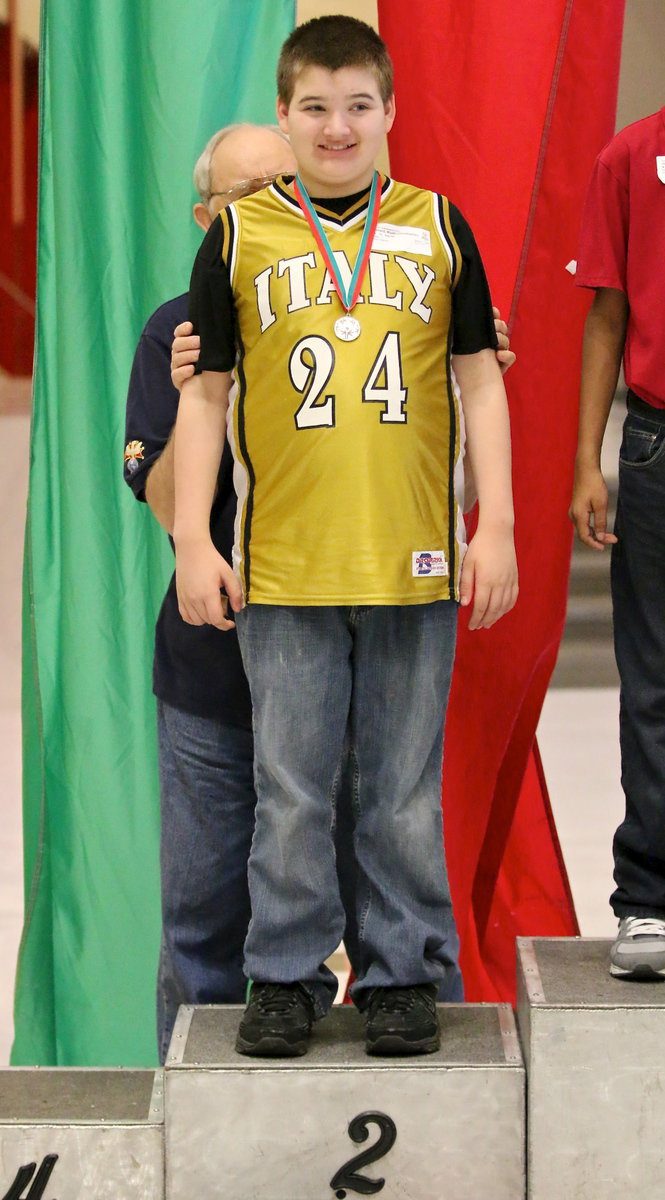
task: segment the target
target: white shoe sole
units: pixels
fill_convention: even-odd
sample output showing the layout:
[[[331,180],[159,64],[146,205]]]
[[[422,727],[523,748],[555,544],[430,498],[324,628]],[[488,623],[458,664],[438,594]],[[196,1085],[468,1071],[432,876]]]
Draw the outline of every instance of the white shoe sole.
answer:
[[[612,962],[609,969],[611,977],[619,978],[643,982],[648,982],[665,981],[665,967],[657,969],[647,963],[643,962],[635,964],[629,967],[623,967]]]

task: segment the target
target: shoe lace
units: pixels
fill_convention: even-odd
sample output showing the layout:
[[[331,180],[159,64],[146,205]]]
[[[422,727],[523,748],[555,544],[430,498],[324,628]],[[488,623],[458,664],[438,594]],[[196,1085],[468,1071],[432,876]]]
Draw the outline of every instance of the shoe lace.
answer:
[[[387,1013],[405,1013],[413,1008],[419,995],[415,988],[395,988],[393,989],[378,989],[370,1002],[370,1006],[373,1012],[381,1011]]]
[[[665,920],[659,918],[643,917],[631,917],[626,919],[624,930],[623,929],[624,936],[637,937],[642,937],[665,936]]]
[[[299,1000],[298,993],[299,989],[297,984],[290,988],[280,984],[267,984],[262,986],[256,997],[256,1003],[261,1012],[265,1014],[283,1014],[288,1012],[298,1004]]]

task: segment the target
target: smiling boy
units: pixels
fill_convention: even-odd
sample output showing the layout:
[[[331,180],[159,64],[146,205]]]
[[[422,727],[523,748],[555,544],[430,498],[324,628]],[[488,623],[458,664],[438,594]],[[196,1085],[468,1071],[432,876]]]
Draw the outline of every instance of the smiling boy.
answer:
[[[395,115],[391,64],[384,43],[371,28],[350,17],[323,17],[296,28],[283,47],[278,67],[278,121],[290,138],[299,172],[226,209],[210,229],[195,263],[190,296],[192,320],[202,339],[197,373],[183,388],[177,424],[175,541],[180,609],[185,621],[230,627],[220,590],[224,587],[234,613],[253,702],[257,809],[249,872],[252,918],[245,949],[245,968],[253,982],[236,1047],[247,1055],[304,1054],[314,1019],[326,1015],[337,985],[323,963],[341,939],[345,921],[337,886],[331,825],[335,779],[346,746],[353,762],[360,969],[352,996],[367,1016],[367,1051],[382,1054],[431,1052],[440,1045],[435,995],[442,977],[456,966],[457,944],[443,851],[440,796],[443,726],[453,660],[458,603],[473,604],[471,628],[488,627],[513,606],[517,595],[507,407],[496,356],[493,314],[483,268],[469,228],[446,198],[378,176],[373,161]],[[239,501],[232,569],[214,550],[208,532],[209,512],[227,418]],[[465,427],[479,499],[478,530],[467,550],[459,491]],[[231,378],[237,378],[238,394],[229,409]],[[462,388],[463,414],[452,371]]]

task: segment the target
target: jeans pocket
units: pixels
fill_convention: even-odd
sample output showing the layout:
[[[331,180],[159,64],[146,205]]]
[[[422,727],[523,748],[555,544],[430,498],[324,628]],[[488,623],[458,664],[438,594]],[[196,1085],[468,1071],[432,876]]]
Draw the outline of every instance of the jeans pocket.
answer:
[[[665,426],[633,414],[629,414],[624,425],[622,442],[619,454],[620,465],[631,467],[642,467],[650,465],[660,458],[665,442]]]

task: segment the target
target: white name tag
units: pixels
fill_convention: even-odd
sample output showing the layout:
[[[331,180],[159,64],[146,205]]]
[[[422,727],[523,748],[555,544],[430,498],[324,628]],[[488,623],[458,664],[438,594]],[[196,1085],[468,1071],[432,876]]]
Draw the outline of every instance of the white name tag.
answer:
[[[444,576],[448,575],[448,569],[446,557],[442,550],[412,552],[412,573],[413,577],[421,577]]]
[[[428,256],[432,255],[430,230],[416,227],[401,226],[378,222],[372,245],[372,250],[379,250],[399,252],[409,252]]]
[[[665,183],[665,156],[656,156],[657,175],[661,182]]]

